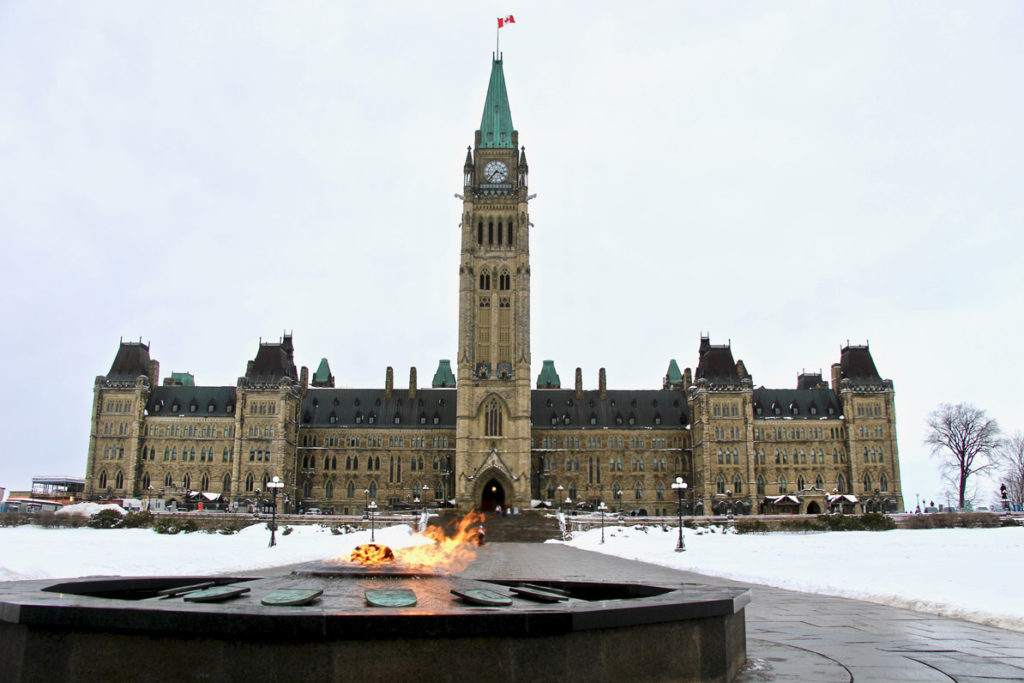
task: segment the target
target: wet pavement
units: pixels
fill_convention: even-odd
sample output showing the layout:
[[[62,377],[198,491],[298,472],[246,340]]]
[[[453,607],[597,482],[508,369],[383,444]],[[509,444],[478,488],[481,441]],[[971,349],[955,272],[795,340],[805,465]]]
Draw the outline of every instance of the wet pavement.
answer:
[[[1001,681],[1024,681],[1024,633],[867,602],[798,592],[721,579],[547,543],[543,552],[532,552],[538,545],[509,543],[486,545],[463,576],[500,575],[525,579],[559,577],[570,580],[686,582],[750,588],[753,597],[746,610],[748,666],[736,681],[747,683],[758,681],[873,682],[920,681],[975,683]]]

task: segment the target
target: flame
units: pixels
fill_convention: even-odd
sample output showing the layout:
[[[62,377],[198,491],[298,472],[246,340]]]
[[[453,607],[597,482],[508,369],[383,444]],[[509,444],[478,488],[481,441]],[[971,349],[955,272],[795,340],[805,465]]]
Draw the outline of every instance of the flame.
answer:
[[[395,558],[393,551],[387,546],[372,543],[360,545],[354,548],[349,559],[352,562],[357,562],[369,566],[374,566],[386,563],[393,562]]]
[[[413,569],[428,570],[441,569],[451,572],[461,571],[476,557],[476,549],[483,541],[485,514],[470,512],[457,521],[454,535],[448,537],[440,526],[430,526],[418,535],[426,537],[434,542],[407,547],[396,551],[396,560],[404,566]]]

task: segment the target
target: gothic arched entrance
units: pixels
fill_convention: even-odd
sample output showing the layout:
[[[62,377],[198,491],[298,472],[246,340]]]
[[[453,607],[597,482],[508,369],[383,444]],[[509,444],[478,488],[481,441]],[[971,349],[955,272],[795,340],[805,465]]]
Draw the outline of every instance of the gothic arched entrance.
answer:
[[[807,514],[821,514],[821,508],[817,502],[812,501],[808,504],[807,509]]]
[[[499,483],[497,479],[492,478],[484,486],[481,494],[480,509],[483,512],[493,511],[499,504],[503,509],[506,508],[505,491],[503,486]]]

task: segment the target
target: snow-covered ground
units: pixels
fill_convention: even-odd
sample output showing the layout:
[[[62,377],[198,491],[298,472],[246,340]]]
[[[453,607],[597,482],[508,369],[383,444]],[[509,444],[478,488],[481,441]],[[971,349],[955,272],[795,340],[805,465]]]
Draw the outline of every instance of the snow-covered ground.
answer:
[[[609,526],[605,528],[606,544],[600,544],[600,529],[577,533],[568,544],[579,548],[705,574],[807,592],[855,598],[1024,631],[1024,590],[1021,577],[1024,570],[1024,528],[897,530],[878,532],[846,532],[745,534],[701,533],[684,528],[685,552],[674,552],[679,529],[652,527],[643,532],[631,526]]]
[[[290,534],[282,535],[283,526],[277,533],[277,546],[268,548],[269,532],[264,524],[254,524],[233,535],[211,534],[200,532],[166,535],[147,529],[44,528],[35,526],[0,528],[0,581],[40,578],[75,577],[91,575],[151,575],[229,573],[339,557],[347,558],[355,546],[370,541],[370,530],[340,535],[332,534],[328,528],[317,525],[295,526]],[[427,542],[413,533],[410,526],[399,525],[375,530],[375,540],[396,549]]]
[[[598,529],[576,534],[570,546],[702,573],[797,590],[863,599],[1024,631],[1024,590],[1020,589],[1024,558],[1024,528],[905,530],[878,532],[783,533],[744,535],[685,531],[687,553],[674,553],[678,530],[650,527],[645,533],[630,526],[607,526],[604,546]],[[144,575],[229,573],[337,557],[347,557],[354,546],[370,541],[368,530],[336,536],[323,526],[295,526],[292,534],[278,536],[278,546],[268,548],[269,533],[261,523],[230,536],[201,533],[162,535],[147,529],[112,530],[44,528],[32,526],[0,528],[0,580],[69,577],[103,574]],[[396,549],[425,542],[404,524],[376,530],[376,539]]]

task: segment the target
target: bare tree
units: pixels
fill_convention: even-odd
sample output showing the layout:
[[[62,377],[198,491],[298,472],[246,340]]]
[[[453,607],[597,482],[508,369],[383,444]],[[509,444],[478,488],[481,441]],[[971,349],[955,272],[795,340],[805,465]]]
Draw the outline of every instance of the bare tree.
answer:
[[[986,412],[968,403],[949,404],[945,403],[930,413],[927,419],[929,430],[924,441],[931,449],[932,456],[939,459],[942,472],[955,487],[958,497],[959,507],[963,507],[967,498],[968,482],[970,476],[992,468],[994,464],[992,460],[993,451],[1000,445],[1000,429],[996,420],[988,416]]]
[[[1002,483],[1006,485],[1008,501],[1016,505],[1024,505],[1024,433],[1018,431],[1007,439],[1003,440],[996,452],[995,457],[1002,479]]]

